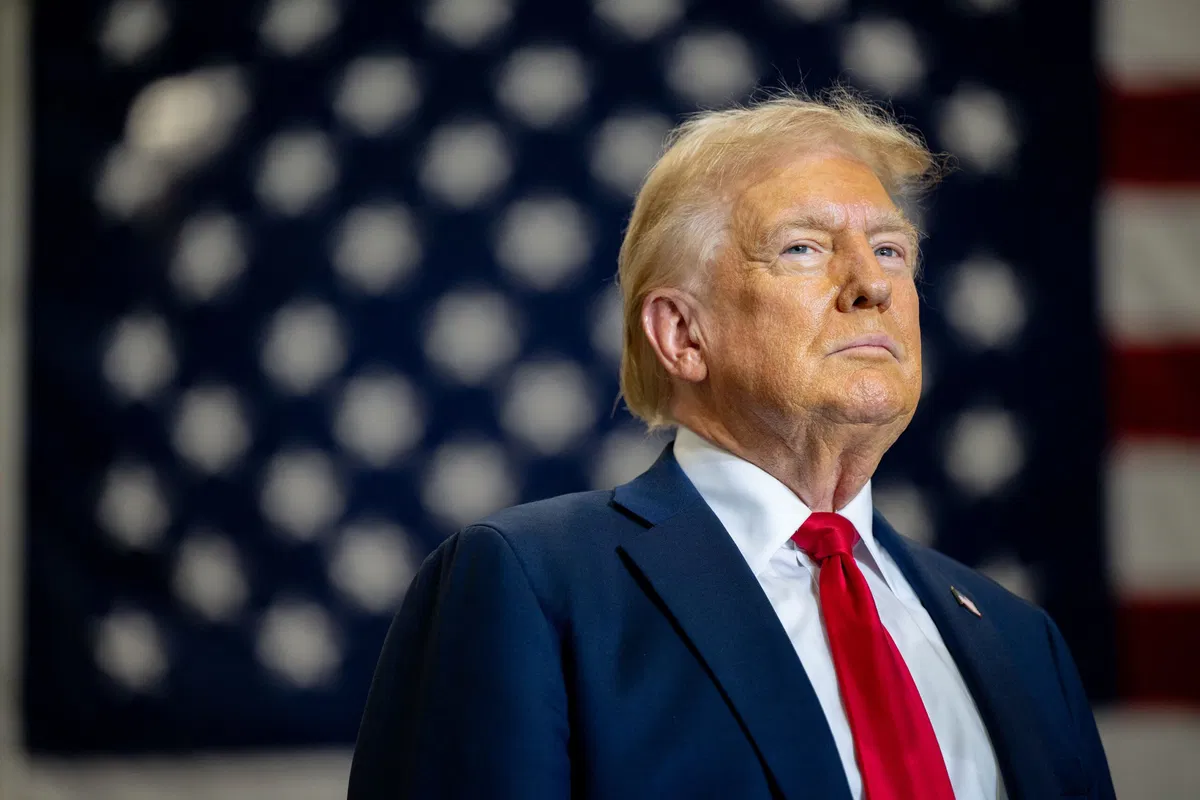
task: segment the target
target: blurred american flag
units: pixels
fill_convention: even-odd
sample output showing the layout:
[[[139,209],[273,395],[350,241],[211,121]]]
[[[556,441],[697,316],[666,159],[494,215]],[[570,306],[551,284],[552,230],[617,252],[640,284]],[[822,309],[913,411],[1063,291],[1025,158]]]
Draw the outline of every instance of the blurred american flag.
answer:
[[[960,166],[923,209],[926,384],[921,410],[876,477],[877,502],[899,529],[987,572],[1048,609],[1065,632],[1095,700],[1158,701],[1175,715],[1114,712],[1104,726],[1118,778],[1153,764],[1161,792],[1138,773],[1126,785],[1172,797],[1198,773],[1182,755],[1200,745],[1200,723],[1177,710],[1200,703],[1200,684],[1187,658],[1200,648],[1200,415],[1200,158],[1199,6],[1173,1],[861,0],[593,0],[432,0],[421,2],[104,0],[36,3],[32,9],[29,241],[20,740],[47,768],[33,778],[69,797],[78,756],[106,757],[115,797],[140,780],[167,792],[173,773],[149,756],[308,752],[352,743],[382,636],[416,566],[445,534],[499,506],[619,482],[639,472],[661,449],[615,404],[621,309],[611,275],[631,198],[670,126],[691,110],[745,99],[756,86],[853,84],[892,106]],[[345,762],[279,759],[244,768],[246,796],[297,796],[293,778],[316,765],[337,785]],[[86,797],[98,779],[91,771],[77,781]]]

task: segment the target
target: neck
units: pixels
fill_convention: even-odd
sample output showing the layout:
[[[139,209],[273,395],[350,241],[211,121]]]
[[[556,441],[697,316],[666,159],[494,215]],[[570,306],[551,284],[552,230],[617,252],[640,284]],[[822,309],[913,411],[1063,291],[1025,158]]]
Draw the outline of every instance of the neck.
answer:
[[[680,423],[708,441],[759,467],[785,485],[812,511],[836,511],[845,507],[861,490],[874,473],[884,453],[898,437],[903,425],[833,422],[816,418],[788,421],[786,425],[764,424],[764,420],[735,419],[727,421],[700,413],[676,413]]]

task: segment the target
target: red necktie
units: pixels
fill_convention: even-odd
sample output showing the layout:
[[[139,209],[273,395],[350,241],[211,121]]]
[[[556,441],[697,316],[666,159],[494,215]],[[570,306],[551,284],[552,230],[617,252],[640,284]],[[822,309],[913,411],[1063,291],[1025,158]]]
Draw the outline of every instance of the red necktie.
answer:
[[[930,719],[906,664],[880,619],[871,591],[851,552],[859,536],[850,521],[835,513],[815,512],[792,536],[793,541],[819,565],[819,598],[841,694],[852,734],[867,800],[954,800],[954,793]]]

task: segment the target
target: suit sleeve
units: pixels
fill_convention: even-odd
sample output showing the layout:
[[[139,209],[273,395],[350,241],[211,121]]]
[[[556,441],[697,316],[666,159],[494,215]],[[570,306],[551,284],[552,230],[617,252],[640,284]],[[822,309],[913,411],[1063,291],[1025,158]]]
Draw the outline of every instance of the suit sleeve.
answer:
[[[1086,767],[1092,778],[1094,792],[1092,796],[1102,800],[1115,800],[1115,793],[1107,760],[1094,716],[1075,663],[1068,646],[1056,624],[1047,615],[1046,618],[1052,652],[1056,663],[1059,679],[1070,709]]]
[[[525,572],[507,541],[491,527],[472,526],[451,537],[421,567],[386,637],[360,727],[349,780],[348,800],[395,800],[399,798],[566,798],[570,792],[566,698],[557,632],[545,614]]]

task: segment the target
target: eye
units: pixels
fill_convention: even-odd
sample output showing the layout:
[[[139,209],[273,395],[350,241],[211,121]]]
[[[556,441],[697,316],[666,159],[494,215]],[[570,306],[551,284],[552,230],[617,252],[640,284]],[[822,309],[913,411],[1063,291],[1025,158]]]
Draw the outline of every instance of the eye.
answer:
[[[903,258],[903,255],[898,248],[888,245],[876,247],[875,251],[876,255],[883,258]]]
[[[812,247],[807,244],[796,244],[788,247],[785,251],[785,253],[797,254],[802,255],[806,255],[812,252]]]

